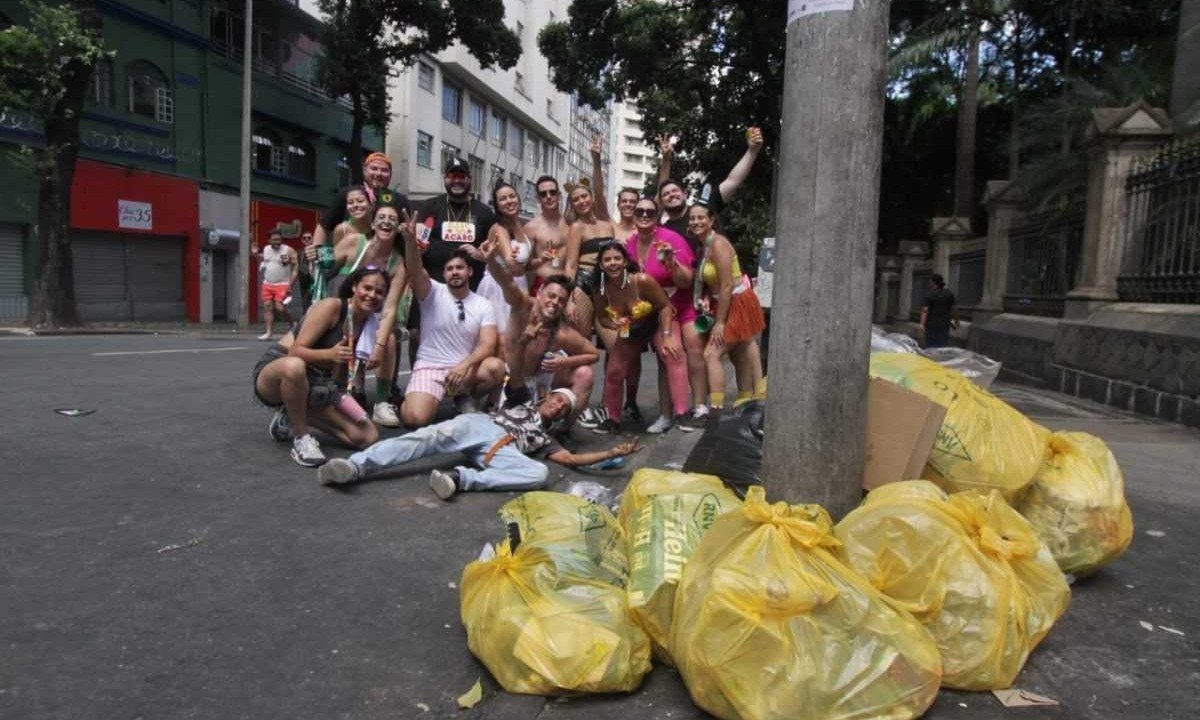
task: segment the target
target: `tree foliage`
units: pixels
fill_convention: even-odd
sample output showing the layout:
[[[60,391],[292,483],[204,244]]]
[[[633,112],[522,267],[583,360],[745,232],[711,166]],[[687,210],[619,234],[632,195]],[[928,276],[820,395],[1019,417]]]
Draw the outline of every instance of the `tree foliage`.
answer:
[[[354,123],[351,142],[351,168],[356,180],[361,170],[355,159],[361,155],[361,130],[366,124],[385,132],[390,115],[387,81],[391,74],[390,65],[409,66],[422,54],[441,52],[455,42],[461,43],[484,68],[495,66],[505,69],[513,67],[521,55],[519,39],[504,23],[504,4],[500,0],[319,0],[318,5],[325,19],[322,41],[323,51],[317,63],[317,79],[334,97],[347,97],[351,101]]]
[[[70,194],[80,135],[80,121],[87,88],[96,63],[106,56],[100,33],[102,20],[92,0],[79,0],[62,6],[38,0],[25,0],[28,22],[0,31],[0,110],[28,113],[42,126],[45,141],[43,146],[29,149],[39,189],[37,237],[39,264],[29,319],[32,325],[57,326],[77,323],[69,229]]]
[[[636,101],[645,138],[654,145],[659,134],[677,134],[681,140],[672,175],[696,171],[719,180],[745,151],[744,130],[751,125],[762,126],[766,143],[751,177],[724,218],[732,234],[748,239],[764,235],[769,214],[760,209],[769,203],[772,169],[779,136],[785,31],[786,0],[732,0],[657,2],[647,1],[573,0],[565,20],[549,24],[539,33],[539,47],[550,63],[553,84],[560,90],[577,93],[581,101],[600,108],[608,98]]]

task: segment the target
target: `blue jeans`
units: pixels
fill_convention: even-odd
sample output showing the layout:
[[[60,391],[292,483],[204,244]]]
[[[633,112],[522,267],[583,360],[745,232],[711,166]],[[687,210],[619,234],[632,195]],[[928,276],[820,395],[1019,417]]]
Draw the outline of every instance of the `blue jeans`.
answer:
[[[510,491],[540,489],[547,484],[548,470],[544,464],[521,453],[513,443],[506,444],[495,453],[487,467],[483,467],[484,455],[507,433],[484,413],[468,413],[403,435],[383,440],[350,456],[349,460],[365,476],[394,468],[405,463],[435,454],[463,452],[480,468],[458,466],[459,490],[499,490]]]

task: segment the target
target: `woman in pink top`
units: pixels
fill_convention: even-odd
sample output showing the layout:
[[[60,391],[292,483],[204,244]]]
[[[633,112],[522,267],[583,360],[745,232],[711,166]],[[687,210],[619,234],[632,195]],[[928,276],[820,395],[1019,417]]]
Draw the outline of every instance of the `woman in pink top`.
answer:
[[[660,211],[654,198],[645,197],[638,200],[634,209],[634,224],[637,231],[626,240],[626,249],[646,274],[653,278],[664,290],[675,310],[675,317],[681,328],[682,340],[686,353],[689,379],[693,388],[697,386],[695,378],[704,376],[705,368],[703,355],[704,343],[693,325],[697,315],[693,301],[693,276],[694,254],[687,240],[677,233],[658,224]],[[660,379],[660,416],[646,431],[652,433],[666,432],[672,425],[672,405],[664,383]]]

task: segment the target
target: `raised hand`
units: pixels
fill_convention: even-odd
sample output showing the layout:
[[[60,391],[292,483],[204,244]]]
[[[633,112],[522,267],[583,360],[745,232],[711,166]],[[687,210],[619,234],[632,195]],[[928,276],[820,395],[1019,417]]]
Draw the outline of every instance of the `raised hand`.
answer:
[[[594,134],[589,145],[590,152],[594,155],[600,155],[603,149],[603,137],[599,134]]]
[[[761,129],[752,125],[746,130],[747,146],[752,150],[758,151],[763,146],[764,142],[763,135]]]

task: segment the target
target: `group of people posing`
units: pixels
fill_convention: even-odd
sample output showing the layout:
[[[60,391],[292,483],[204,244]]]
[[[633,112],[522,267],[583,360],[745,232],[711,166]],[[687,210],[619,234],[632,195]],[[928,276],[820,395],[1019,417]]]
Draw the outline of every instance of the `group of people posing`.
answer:
[[[321,221],[302,257],[291,257],[293,281],[303,265],[311,276],[311,304],[301,318],[260,359],[253,371],[256,398],[277,410],[269,423],[272,438],[292,443],[291,455],[298,464],[317,468],[322,484],[352,482],[429,454],[462,451],[473,464],[431,473],[430,486],[443,500],[464,489],[535,489],[545,484],[548,469],[533,456],[576,467],[635,452],[641,445],[631,440],[598,452],[572,453],[563,444],[575,424],[605,434],[644,422],[637,403],[643,351],[652,348],[659,362],[659,416],[644,429],[650,433],[701,429],[725,404],[725,357],[734,365],[739,402],[765,392],[758,338],[765,325],[761,307],[731,243],[721,231],[717,214],[746,178],[762,145],[761,131],[749,129],[745,154],[720,184],[707,184],[690,204],[683,185],[669,176],[673,145],[664,139],[657,195],[622,188],[612,216],[604,196],[600,140],[592,142],[593,177],[562,185],[550,175],[536,180],[539,214],[524,223],[518,189],[503,181],[491,189],[491,207],[473,198],[470,166],[454,157],[444,166],[444,193],[414,207],[403,194],[390,190],[391,162],[382,152],[366,157],[363,184],[344,189]],[[315,429],[358,451],[348,458],[327,460],[311,430]],[[411,372],[402,394],[395,391],[403,327],[407,329]],[[263,286],[264,308],[279,309],[281,288]],[[377,426],[406,428],[411,432],[380,441]],[[597,374],[604,376],[599,407],[589,404]],[[448,397],[457,416],[434,423]],[[280,256],[277,239],[262,255]]]

